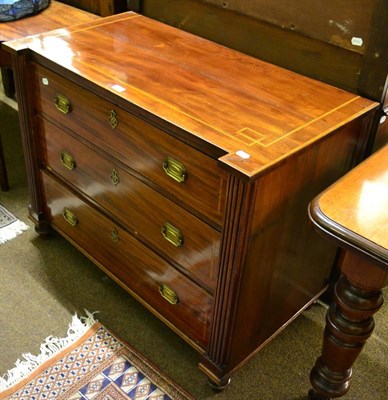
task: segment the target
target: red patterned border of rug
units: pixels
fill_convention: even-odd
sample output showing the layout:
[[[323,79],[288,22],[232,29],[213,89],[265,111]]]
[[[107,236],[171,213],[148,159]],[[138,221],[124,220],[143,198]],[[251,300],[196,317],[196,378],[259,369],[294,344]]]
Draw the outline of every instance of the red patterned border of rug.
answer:
[[[46,400],[50,399],[67,400],[126,400],[130,399],[143,400],[193,400],[195,399],[177,385],[144,357],[110,332],[101,323],[95,323],[83,336],[35,369],[30,375],[11,387],[0,393],[0,399],[15,400]]]

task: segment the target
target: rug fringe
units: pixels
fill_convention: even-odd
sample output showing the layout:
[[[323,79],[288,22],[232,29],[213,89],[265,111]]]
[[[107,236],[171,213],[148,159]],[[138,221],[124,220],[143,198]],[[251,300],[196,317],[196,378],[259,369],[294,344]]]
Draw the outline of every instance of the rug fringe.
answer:
[[[24,354],[21,356],[25,359],[23,360],[18,359],[15,363],[15,367],[10,370],[2,377],[0,377],[0,392],[12,386],[30,374],[43,363],[65,348],[73,343],[79,338],[97,321],[94,317],[95,312],[91,313],[85,309],[87,316],[85,317],[78,317],[76,313],[72,318],[72,321],[69,326],[66,337],[60,338],[51,336],[47,337],[40,347],[40,354],[36,356],[30,353]]]
[[[0,244],[2,244],[13,239],[24,231],[28,230],[29,228],[30,227],[23,222],[19,220],[16,220],[10,224],[2,228],[1,227],[0,240]]]

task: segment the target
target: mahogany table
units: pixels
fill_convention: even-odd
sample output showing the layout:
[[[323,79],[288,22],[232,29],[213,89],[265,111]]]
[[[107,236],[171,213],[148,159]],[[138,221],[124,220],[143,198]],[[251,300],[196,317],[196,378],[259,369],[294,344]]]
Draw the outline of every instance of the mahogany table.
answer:
[[[0,23],[0,65],[4,90],[5,94],[9,97],[14,97],[14,89],[11,66],[11,58],[8,52],[1,48],[1,43],[7,41],[17,39],[28,36],[40,34],[40,33],[63,28],[69,26],[94,20],[100,18],[99,16],[79,9],[75,7],[53,0],[49,7],[36,15],[13,21]],[[8,190],[8,180],[2,145],[0,136],[0,190]]]
[[[322,353],[311,372],[310,379],[313,388],[309,393],[310,400],[325,400],[342,396],[349,390],[352,373],[352,366],[374,328],[373,314],[377,312],[383,303],[382,288],[387,285],[388,258],[388,144],[375,153],[313,200],[309,207],[309,216],[316,230],[324,236],[340,245],[345,251],[341,265],[341,275],[335,287],[334,298],[327,314]]]

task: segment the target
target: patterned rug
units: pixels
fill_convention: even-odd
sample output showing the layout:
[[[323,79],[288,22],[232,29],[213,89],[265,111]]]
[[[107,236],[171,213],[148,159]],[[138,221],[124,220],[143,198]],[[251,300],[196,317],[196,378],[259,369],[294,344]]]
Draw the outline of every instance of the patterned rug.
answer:
[[[28,226],[18,219],[4,207],[0,205],[0,245],[14,238],[29,228]]]
[[[15,367],[4,377],[0,379],[0,399],[35,400],[46,400],[50,399],[69,400],[195,400],[192,397],[154,366],[143,356],[106,329],[103,325],[95,321],[92,314],[88,313],[88,317],[80,319],[74,316],[66,338],[61,339],[50,337],[40,346],[41,353],[37,357],[30,354],[23,354],[24,361],[17,360]]]

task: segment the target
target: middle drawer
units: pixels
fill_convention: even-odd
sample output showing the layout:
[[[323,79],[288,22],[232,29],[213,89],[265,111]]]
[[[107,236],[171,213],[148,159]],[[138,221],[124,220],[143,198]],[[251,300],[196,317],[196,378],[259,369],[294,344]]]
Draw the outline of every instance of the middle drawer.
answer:
[[[119,221],[129,228],[132,233],[144,242],[148,243],[180,265],[209,288],[214,290],[218,271],[218,260],[220,241],[220,233],[130,174],[119,166],[41,117],[40,124],[44,133],[43,159],[49,169],[54,171],[99,204]]]

